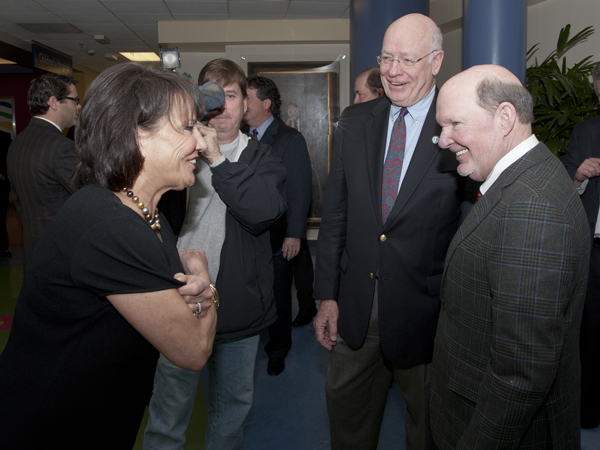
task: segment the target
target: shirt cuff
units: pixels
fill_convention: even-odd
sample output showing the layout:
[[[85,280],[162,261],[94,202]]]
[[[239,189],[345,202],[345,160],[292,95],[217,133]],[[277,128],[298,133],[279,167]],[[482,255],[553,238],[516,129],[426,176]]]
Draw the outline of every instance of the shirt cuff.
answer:
[[[211,168],[214,168],[218,166],[224,162],[226,158],[222,155],[220,158],[211,164],[209,164],[210,169]]]
[[[585,191],[589,181],[589,179],[585,179],[581,184],[580,186],[576,188],[577,191],[579,195],[582,195]]]

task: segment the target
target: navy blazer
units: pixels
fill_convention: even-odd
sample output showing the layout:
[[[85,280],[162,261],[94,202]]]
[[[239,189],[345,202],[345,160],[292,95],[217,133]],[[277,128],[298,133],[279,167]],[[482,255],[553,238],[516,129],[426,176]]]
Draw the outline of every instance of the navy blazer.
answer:
[[[274,252],[281,250],[284,237],[301,238],[306,238],[306,222],[311,200],[312,170],[305,139],[300,132],[275,119],[267,128],[260,140],[261,143],[271,146],[272,154],[282,161],[287,173],[286,179],[283,186],[286,195],[287,211],[270,227],[271,243]]]
[[[591,157],[600,158],[600,115],[576,125],[572,134],[569,144],[567,153],[562,160],[562,162],[570,176],[573,180],[578,168],[585,160]],[[587,215],[590,228],[591,237],[593,237],[595,230],[600,204],[600,176],[589,179],[585,192],[580,197]]]
[[[323,215],[318,238],[314,296],[321,300],[337,300],[339,311],[338,332],[352,349],[363,345],[369,322],[376,282],[378,278],[379,335],[383,353],[393,364],[407,366],[430,363],[433,351],[433,344],[440,305],[439,292],[446,250],[461,221],[461,207],[467,198],[465,179],[456,174],[457,162],[451,151],[439,149],[436,138],[440,135],[440,128],[435,119],[436,105],[434,99],[424,124],[411,161],[394,206],[386,222],[382,225],[382,178],[388,121],[391,104],[387,97],[348,107],[343,113],[336,129],[331,167],[326,188]]]
[[[8,173],[18,214],[23,224],[24,236],[24,252],[26,262],[35,244],[58,211],[76,189],[71,184],[72,173],[78,161],[74,142],[63,136],[56,126],[42,119],[32,118],[29,124],[13,141],[8,152]]]

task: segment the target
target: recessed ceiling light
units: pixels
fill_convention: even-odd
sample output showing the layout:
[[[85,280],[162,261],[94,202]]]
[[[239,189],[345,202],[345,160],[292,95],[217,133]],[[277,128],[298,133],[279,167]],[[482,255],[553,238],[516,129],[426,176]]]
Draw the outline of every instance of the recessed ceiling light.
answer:
[[[120,52],[121,55],[128,59],[132,61],[160,61],[160,57],[156,53],[152,52]]]

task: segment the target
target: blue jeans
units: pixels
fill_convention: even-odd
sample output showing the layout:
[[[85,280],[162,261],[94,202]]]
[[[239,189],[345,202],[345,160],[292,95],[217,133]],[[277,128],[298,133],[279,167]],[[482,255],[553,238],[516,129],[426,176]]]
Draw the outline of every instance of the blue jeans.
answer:
[[[208,392],[208,417],[205,441],[207,450],[238,450],[242,448],[243,438],[243,423],[251,407],[253,398],[253,374],[260,335],[256,334],[246,338],[227,340],[215,340],[212,353],[207,363],[208,380],[204,379],[205,399]],[[143,450],[182,450],[185,442],[185,434],[191,414],[198,385],[202,372],[195,372],[180,368],[174,365],[161,355],[158,362],[154,382],[154,391],[150,402],[148,423],[145,431],[143,445]]]

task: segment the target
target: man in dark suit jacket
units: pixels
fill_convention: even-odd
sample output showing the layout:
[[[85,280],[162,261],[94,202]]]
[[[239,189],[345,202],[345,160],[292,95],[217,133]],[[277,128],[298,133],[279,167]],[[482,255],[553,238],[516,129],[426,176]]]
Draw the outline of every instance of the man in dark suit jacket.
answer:
[[[429,423],[428,408],[429,400],[428,364],[431,360],[439,307],[439,289],[446,250],[459,224],[465,180],[456,175],[456,160],[437,147],[439,128],[435,121],[435,77],[442,64],[441,32],[432,20],[420,14],[410,14],[399,19],[387,29],[379,58],[382,81],[387,96],[346,108],[338,123],[317,246],[315,297],[322,301],[314,323],[317,340],[332,352],[329,361],[326,392],[333,449],[375,449],[390,384],[395,373],[408,406],[406,425],[408,449],[433,449]],[[384,188],[384,173],[393,153],[403,153],[404,159],[394,179],[396,188]],[[397,195],[391,211],[388,191]],[[406,134],[404,142],[398,136]]]
[[[460,227],[448,250],[441,290],[441,309],[435,344],[431,385],[431,426],[438,449],[580,449],[579,404],[580,397],[579,330],[586,287],[590,241],[585,213],[572,182],[558,159],[532,134],[533,102],[531,96],[512,73],[500,66],[486,65],[474,67],[448,80],[441,89],[437,105],[437,119],[441,126],[440,147],[451,150],[459,162],[458,173],[483,182],[480,189],[482,196]]]
[[[264,143],[271,146],[273,155],[282,161],[288,173],[284,185],[287,198],[287,211],[269,229],[273,254],[274,278],[274,294],[277,308],[278,320],[269,327],[270,340],[264,348],[269,357],[267,373],[273,376],[279,375],[285,368],[284,360],[292,345],[292,303],[291,290],[294,266],[293,260],[299,253],[302,239],[306,239],[306,223],[311,197],[311,184],[312,174],[308,152],[304,137],[299,132],[280,121],[281,98],[276,84],[267,77],[255,76],[248,79],[247,100],[247,110],[243,118],[249,126],[249,134]]]
[[[32,80],[27,99],[32,118],[29,124],[16,138],[11,145],[8,154],[8,173],[18,214],[23,225],[24,235],[24,253],[26,262],[40,236],[62,206],[74,191],[70,182],[72,173],[77,161],[75,145],[73,141],[63,136],[62,130],[75,125],[80,107],[75,78],[53,74],[47,74]]]
[[[0,257],[10,257],[8,234],[7,232],[6,223],[7,209],[9,205],[10,184],[7,172],[7,153],[12,141],[12,136],[8,133],[0,130]]]
[[[600,384],[598,380],[600,373],[600,225],[599,217],[600,195],[600,115],[575,126],[567,152],[562,161],[577,189],[587,215],[591,235],[593,239],[586,297],[580,333],[581,383],[581,428],[597,428],[600,424]],[[597,64],[592,73],[596,94],[600,96],[600,64]]]

